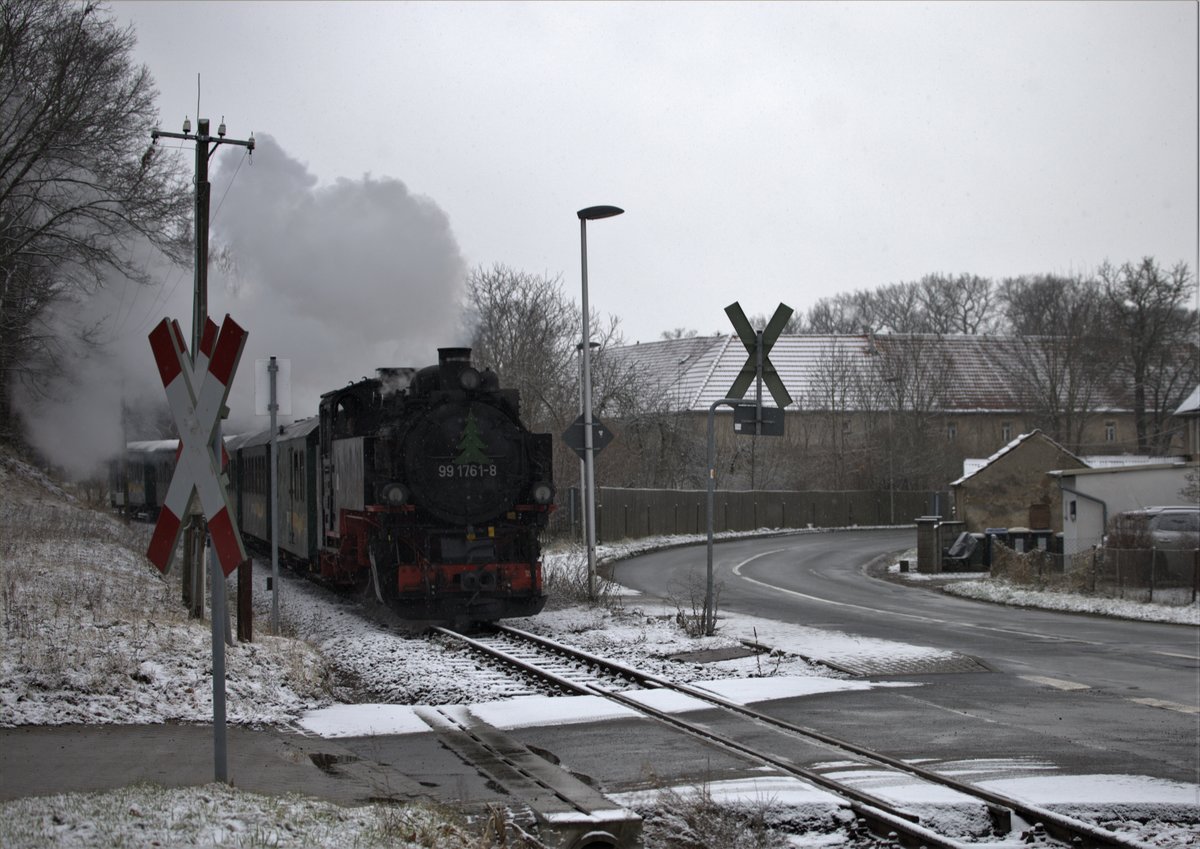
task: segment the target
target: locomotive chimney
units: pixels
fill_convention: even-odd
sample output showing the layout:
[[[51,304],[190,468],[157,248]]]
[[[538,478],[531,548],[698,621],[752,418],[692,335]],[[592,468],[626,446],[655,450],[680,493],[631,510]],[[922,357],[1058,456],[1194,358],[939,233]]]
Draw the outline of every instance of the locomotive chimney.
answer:
[[[466,369],[470,368],[471,362],[471,348],[439,348],[439,368],[444,386],[457,386],[459,382],[459,375]]]

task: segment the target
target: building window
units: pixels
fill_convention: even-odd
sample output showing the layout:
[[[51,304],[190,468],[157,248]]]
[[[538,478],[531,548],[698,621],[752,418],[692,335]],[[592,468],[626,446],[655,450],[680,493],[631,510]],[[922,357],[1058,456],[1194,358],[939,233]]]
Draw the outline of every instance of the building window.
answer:
[[[957,425],[953,421],[947,424],[946,436],[948,441],[954,441],[957,436]]]
[[[1003,422],[1001,427],[1002,431],[1002,440],[1005,444],[1012,440],[1012,424],[1009,422]]]
[[[1112,421],[1107,421],[1105,424],[1105,442],[1116,442],[1116,423]]]

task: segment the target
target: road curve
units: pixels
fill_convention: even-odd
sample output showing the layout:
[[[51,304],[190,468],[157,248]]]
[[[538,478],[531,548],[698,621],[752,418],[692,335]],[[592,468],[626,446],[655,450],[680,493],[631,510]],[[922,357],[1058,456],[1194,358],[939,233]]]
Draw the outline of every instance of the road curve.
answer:
[[[1075,718],[1071,736],[1095,745],[1125,748],[1170,765],[1162,774],[1197,776],[1197,717],[1200,713],[1200,631],[1193,626],[1161,624],[998,605],[950,596],[926,585],[902,583],[868,575],[866,565],[914,547],[913,529],[885,529],[764,537],[718,543],[714,548],[714,579],[720,587],[719,612],[736,612],[809,627],[954,651],[976,658],[996,675],[985,676],[989,702],[978,708],[978,715],[991,721],[1031,728],[1060,723],[1065,709]],[[655,597],[685,599],[705,582],[707,548],[703,544],[650,553],[615,564],[612,575],[619,583]],[[951,690],[966,680],[963,676],[932,677],[929,698],[945,706],[958,698]]]

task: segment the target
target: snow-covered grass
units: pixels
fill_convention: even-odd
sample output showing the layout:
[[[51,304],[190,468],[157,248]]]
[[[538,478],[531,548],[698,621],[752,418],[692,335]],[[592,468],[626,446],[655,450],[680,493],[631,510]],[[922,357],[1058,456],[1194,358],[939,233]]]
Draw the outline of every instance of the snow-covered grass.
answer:
[[[1031,589],[1001,578],[994,578],[976,573],[954,573],[924,574],[911,571],[901,573],[899,561],[903,559],[915,564],[915,549],[904,554],[888,567],[889,578],[917,584],[936,584],[944,593],[998,604],[1166,623],[1200,625],[1200,601],[1176,605],[1142,602],[1060,591]]]
[[[35,470],[0,453],[0,727],[70,723],[206,722],[211,720],[211,629],[207,621],[190,621],[182,607],[177,574],[163,578],[144,558],[148,529],[87,508]],[[228,717],[235,724],[327,723],[322,733],[341,734],[374,712],[377,717],[418,704],[464,704],[499,727],[517,727],[548,702],[509,677],[488,672],[455,643],[414,636],[383,612],[365,619],[359,604],[297,578],[281,581],[282,636],[268,636],[269,594],[257,591],[255,641],[226,648]],[[420,806],[342,806],[296,797],[263,797],[216,784],[201,788],[169,789],[141,786],[101,793],[22,799],[0,804],[0,846],[195,845],[262,846],[494,846],[496,823],[468,822],[452,812]],[[716,637],[695,637],[679,626],[677,606],[645,598],[598,578],[599,605],[587,605],[586,566],[581,549],[564,545],[548,551],[544,569],[555,600],[541,616],[512,623],[667,677],[749,700],[867,685],[801,659],[806,655],[851,664],[877,658],[938,658],[937,650],[722,613]],[[857,845],[828,804],[776,796],[755,786],[673,787],[627,802],[647,818],[647,849],[667,847],[684,826],[709,845],[789,845],[796,846]],[[748,638],[782,651],[707,663],[671,658],[705,650],[738,648]],[[602,562],[665,546],[701,542],[704,537],[667,537],[599,548]],[[1193,834],[1156,824],[1138,833],[1175,835],[1159,845],[1192,845]],[[1117,811],[1118,816],[1154,819],[1155,807]],[[522,846],[522,837],[509,833],[507,846]],[[578,701],[569,712],[585,717]]]
[[[374,804],[348,807],[295,795],[267,796],[241,791],[219,783],[199,787],[170,789],[149,785],[137,785],[109,792],[20,799],[0,805],[0,847],[54,847],[58,849],[145,846],[271,847],[281,849],[345,849],[349,847],[403,849],[484,849],[498,845],[492,821],[470,822],[453,810],[420,804],[400,806]],[[514,840],[506,845],[521,846]]]
[[[0,502],[0,725],[201,721],[212,718],[211,629],[205,621],[190,620],[178,602],[178,580],[164,580],[144,557],[144,535],[109,516],[64,501],[51,506],[6,498]],[[319,654],[302,641],[267,637],[230,647],[226,655],[229,720],[244,723],[277,723],[330,700],[328,669]]]

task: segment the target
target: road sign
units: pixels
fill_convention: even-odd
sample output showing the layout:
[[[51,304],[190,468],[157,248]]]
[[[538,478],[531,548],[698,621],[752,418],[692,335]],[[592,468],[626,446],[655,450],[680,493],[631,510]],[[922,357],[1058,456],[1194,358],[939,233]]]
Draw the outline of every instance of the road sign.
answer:
[[[585,459],[585,435],[584,428],[585,420],[582,414],[562,433],[562,438],[565,444],[579,456],[581,460]],[[593,415],[592,420],[592,430],[593,455],[598,454],[613,440],[614,434],[599,418]]]
[[[774,407],[761,406],[753,403],[741,403],[734,408],[734,432],[741,435],[784,436],[784,410]]]
[[[226,577],[248,557],[232,516],[226,488],[222,485],[212,448],[218,422],[245,344],[247,332],[227,315],[218,334],[213,336],[206,327],[201,349],[193,365],[178,324],[165,319],[150,333],[150,342],[180,438],[181,450],[147,554],[148,558],[164,573],[168,570],[182,529],[182,517],[186,515],[194,495],[198,494],[222,569]]]
[[[747,361],[725,397],[741,399],[756,376],[765,383],[779,407],[783,408],[792,403],[792,399],[768,356],[769,352],[777,340],[793,312],[791,308],[781,303],[764,330],[760,334],[753,329],[739,304],[735,302],[724,309],[748,353]]]

